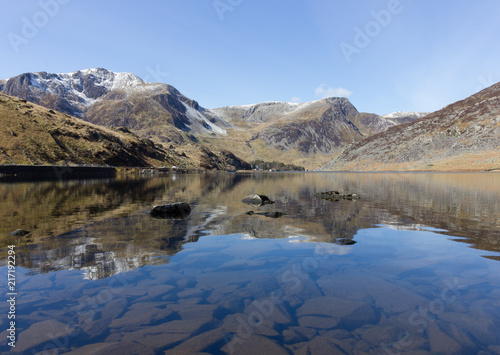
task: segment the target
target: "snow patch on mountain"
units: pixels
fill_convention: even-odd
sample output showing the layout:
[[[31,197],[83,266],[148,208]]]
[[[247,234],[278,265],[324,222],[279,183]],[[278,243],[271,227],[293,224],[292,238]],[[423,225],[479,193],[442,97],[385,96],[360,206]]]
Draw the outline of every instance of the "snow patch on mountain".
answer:
[[[95,85],[102,86],[111,91],[112,90],[128,89],[145,83],[144,81],[134,74],[130,73],[118,73],[99,68],[92,69],[87,69],[78,71],[71,73],[62,73],[56,74],[65,82],[81,81],[78,79],[90,77]]]
[[[221,135],[226,135],[228,131],[216,125],[211,122],[197,110],[192,107],[184,102],[180,101],[186,109],[186,114],[190,122],[199,122],[204,129],[215,133]]]
[[[221,110],[228,109],[232,109],[239,110],[237,109],[245,110],[249,110],[266,107],[271,108],[280,108],[286,110],[290,113],[309,105],[316,101],[301,103],[290,102],[272,101],[265,102],[257,103],[253,104],[241,105],[229,106],[213,109],[211,111]]]
[[[401,111],[397,111],[382,116],[382,117],[391,119],[405,117],[414,117],[419,118],[423,117],[428,114],[426,113],[421,112]]]
[[[31,87],[35,89],[31,91],[37,96],[41,95],[45,92],[55,95],[63,95],[69,102],[78,106],[82,105],[88,107],[92,105],[110,91],[119,90],[129,93],[145,85],[144,81],[135,75],[130,73],[115,73],[104,69],[97,68],[82,70],[70,73],[61,73],[49,74],[45,72],[29,73]],[[13,78],[6,80],[7,82]]]
[[[245,121],[258,123],[271,121],[275,118],[280,117],[295,112],[316,102],[317,101],[302,103],[271,101],[261,103],[245,105],[229,106],[207,110],[212,114],[217,116],[229,122],[235,119],[242,119]]]

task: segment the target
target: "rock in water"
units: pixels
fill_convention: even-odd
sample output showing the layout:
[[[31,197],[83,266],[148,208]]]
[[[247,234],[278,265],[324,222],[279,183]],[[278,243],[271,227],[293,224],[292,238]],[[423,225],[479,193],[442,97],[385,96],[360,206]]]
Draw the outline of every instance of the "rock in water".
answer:
[[[274,201],[270,200],[268,196],[256,194],[251,194],[242,199],[242,202],[247,204],[250,205],[258,207],[261,206],[275,203]]]
[[[24,236],[30,233],[30,231],[28,231],[21,229],[17,229],[9,234],[12,236],[17,236],[19,237]]]
[[[360,199],[359,195],[355,193],[347,194],[341,194],[337,191],[325,191],[327,192],[323,192],[315,194],[315,196],[322,199],[336,202],[342,200],[355,200]]]
[[[273,211],[275,212],[267,212],[263,215],[266,217],[273,218],[279,218],[283,216],[283,213],[278,211]]]
[[[189,204],[184,202],[171,204],[163,205],[158,205],[153,207],[149,213],[152,217],[156,218],[171,219],[183,219],[187,217],[191,212],[191,208]]]

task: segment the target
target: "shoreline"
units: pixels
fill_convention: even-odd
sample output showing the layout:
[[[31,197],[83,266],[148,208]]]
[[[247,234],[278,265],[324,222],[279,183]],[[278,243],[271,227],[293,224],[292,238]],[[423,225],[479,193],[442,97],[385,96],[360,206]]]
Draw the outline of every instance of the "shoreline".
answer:
[[[333,171],[322,170],[324,171],[316,170],[312,172],[332,172],[338,173],[342,172],[346,173],[350,172],[361,173],[468,173],[491,172],[500,172],[500,168],[496,169],[464,169],[442,170],[331,170]]]
[[[116,176],[117,172],[116,167],[92,166],[68,166],[46,165],[0,165],[0,181],[15,182],[15,181],[60,180],[82,179],[91,178],[111,178]]]
[[[214,171],[206,171],[202,169],[190,168],[146,167],[121,167],[99,166],[69,166],[47,165],[0,165],[0,182],[32,181],[43,180],[65,180],[95,178],[113,178],[119,175],[155,175],[171,173],[189,174],[196,173],[210,173]],[[318,170],[306,171],[275,171],[271,172],[266,170],[248,170],[228,171],[241,174],[262,174],[285,173],[476,173],[483,172],[500,173],[500,168],[492,169],[466,169],[444,170],[345,170],[323,171]]]

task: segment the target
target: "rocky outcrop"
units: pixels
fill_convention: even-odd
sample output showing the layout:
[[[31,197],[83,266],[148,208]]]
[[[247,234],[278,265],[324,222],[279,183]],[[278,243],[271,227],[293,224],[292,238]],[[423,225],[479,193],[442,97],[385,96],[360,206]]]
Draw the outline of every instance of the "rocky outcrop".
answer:
[[[232,152],[225,150],[221,150],[217,152],[214,152],[204,147],[200,147],[200,167],[204,169],[211,170],[250,170],[252,169],[251,165],[247,162],[235,156]]]
[[[267,144],[283,151],[287,151],[295,148],[302,153],[306,154],[323,153],[331,153],[342,147],[348,142],[357,141],[361,140],[363,136],[357,127],[352,123],[351,119],[359,114],[355,107],[345,98],[331,98],[315,102],[303,108],[283,117],[275,123],[265,128],[259,133],[259,137]]]

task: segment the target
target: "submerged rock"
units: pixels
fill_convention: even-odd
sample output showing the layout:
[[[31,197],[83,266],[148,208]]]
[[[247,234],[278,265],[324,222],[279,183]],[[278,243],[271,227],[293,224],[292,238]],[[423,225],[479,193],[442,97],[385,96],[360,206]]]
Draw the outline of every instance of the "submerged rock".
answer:
[[[20,237],[24,236],[31,233],[29,232],[31,231],[27,231],[22,229],[17,229],[9,234],[12,236],[16,236]]]
[[[183,219],[187,217],[191,212],[191,208],[189,204],[184,202],[178,203],[154,206],[149,213],[152,217],[156,218],[171,219]]]
[[[274,212],[267,212],[263,215],[266,217],[273,218],[279,218],[283,216],[284,214],[282,212],[276,211],[272,211]]]
[[[331,201],[350,200],[360,199],[359,195],[355,193],[345,194],[341,194],[337,191],[325,191],[327,192],[323,192],[315,194],[315,196],[320,198],[323,199]]]
[[[242,202],[247,204],[250,205],[258,207],[261,206],[275,203],[274,201],[270,200],[268,196],[257,194],[251,194],[242,199]]]
[[[320,194],[329,195],[339,195],[341,194],[337,191],[325,191],[327,192],[323,192]]]
[[[253,215],[263,216],[271,218],[279,218],[286,214],[283,214],[285,213],[279,211],[261,212],[259,212],[249,211],[244,214],[252,216]]]

